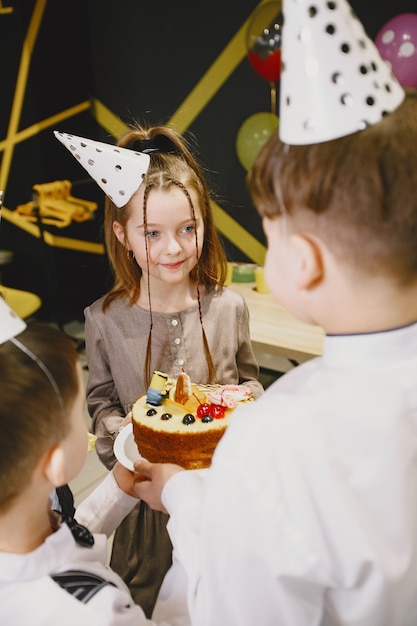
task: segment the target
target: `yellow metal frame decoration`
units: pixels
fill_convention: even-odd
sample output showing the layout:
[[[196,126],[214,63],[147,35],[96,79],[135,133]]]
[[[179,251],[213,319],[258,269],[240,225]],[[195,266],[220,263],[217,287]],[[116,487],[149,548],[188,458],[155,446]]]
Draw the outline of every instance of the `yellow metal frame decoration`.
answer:
[[[18,131],[30,66],[32,53],[37,37],[48,0],[37,0],[35,5],[26,36],[23,43],[22,52],[6,138],[0,142],[0,151],[4,152],[0,176],[0,189],[6,190],[15,146],[47,128],[55,128],[63,121],[85,110],[90,109],[97,122],[101,126],[117,140],[129,128],[98,100],[82,102],[23,130]],[[181,133],[185,132],[245,57],[247,53],[246,35],[248,26],[259,6],[269,0],[261,0],[254,10],[207,71],[198,82],[167,123]],[[256,263],[262,265],[265,257],[265,246],[220,207],[213,203],[217,228],[230,242]],[[3,7],[0,2],[0,12]]]

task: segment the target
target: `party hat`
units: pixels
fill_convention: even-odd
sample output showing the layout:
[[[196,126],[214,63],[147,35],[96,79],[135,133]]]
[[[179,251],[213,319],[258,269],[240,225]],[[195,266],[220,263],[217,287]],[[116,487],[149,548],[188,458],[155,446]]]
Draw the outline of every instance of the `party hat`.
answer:
[[[0,344],[1,344],[11,339],[21,333],[26,328],[26,324],[9,306],[1,295],[1,290],[0,292]]]
[[[397,108],[404,98],[405,92],[393,75],[388,65],[381,57],[375,45],[367,36],[363,27],[346,0],[284,0],[283,6],[284,22],[282,34],[282,57],[283,63],[280,90],[280,117],[279,134],[282,141],[291,145],[313,144],[333,139],[359,131],[380,121],[383,116]]]
[[[73,155],[81,164],[104,192],[113,202],[119,208],[126,204],[139,187],[147,171],[150,159],[149,155],[129,149],[79,137],[70,134],[54,131],[55,136]]]

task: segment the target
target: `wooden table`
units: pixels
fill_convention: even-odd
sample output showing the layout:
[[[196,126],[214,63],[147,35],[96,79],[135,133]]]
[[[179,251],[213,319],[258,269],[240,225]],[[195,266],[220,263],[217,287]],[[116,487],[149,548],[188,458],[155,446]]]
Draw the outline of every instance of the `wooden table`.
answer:
[[[255,351],[275,357],[279,357],[300,363],[322,354],[324,332],[322,328],[304,323],[293,316],[283,307],[274,300],[271,294],[261,294],[256,291],[255,283],[240,283],[232,282],[229,287],[243,295],[247,303],[250,314],[250,328],[252,344]]]
[[[34,314],[41,306],[42,302],[39,296],[31,292],[16,289],[0,285],[0,294],[11,308],[23,319],[27,318]]]

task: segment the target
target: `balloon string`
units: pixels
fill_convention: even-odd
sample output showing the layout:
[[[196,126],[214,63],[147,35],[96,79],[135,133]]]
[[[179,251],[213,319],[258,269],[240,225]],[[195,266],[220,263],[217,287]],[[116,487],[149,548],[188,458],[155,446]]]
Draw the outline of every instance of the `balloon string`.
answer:
[[[274,82],[270,82],[271,96],[271,113],[273,114],[277,114],[277,110],[276,93],[276,86]]]

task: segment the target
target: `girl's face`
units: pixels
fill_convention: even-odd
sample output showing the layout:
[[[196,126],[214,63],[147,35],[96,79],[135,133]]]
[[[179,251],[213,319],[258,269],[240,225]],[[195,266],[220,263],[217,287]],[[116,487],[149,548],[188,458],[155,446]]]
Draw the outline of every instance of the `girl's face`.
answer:
[[[138,264],[141,268],[144,276],[147,277],[149,261],[149,274],[154,280],[163,283],[177,284],[188,280],[190,272],[195,266],[202,250],[204,234],[204,227],[202,213],[198,203],[197,195],[192,189],[189,193],[194,206],[195,220],[187,197],[180,188],[173,186],[169,191],[151,190],[147,201],[146,222],[146,232],[143,220],[143,191],[139,192],[132,200],[131,215],[126,225],[126,240],[122,228],[118,222],[113,223],[114,231],[120,242],[132,250]],[[145,238],[147,242],[148,254],[147,261]],[[196,245],[196,235],[198,244],[198,253]]]

